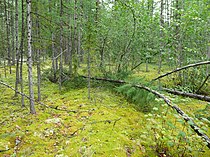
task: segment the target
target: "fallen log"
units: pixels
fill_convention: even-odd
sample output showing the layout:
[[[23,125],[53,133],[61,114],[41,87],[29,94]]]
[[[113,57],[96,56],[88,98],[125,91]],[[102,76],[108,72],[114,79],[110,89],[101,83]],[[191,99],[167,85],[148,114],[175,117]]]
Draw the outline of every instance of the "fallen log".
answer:
[[[179,95],[183,96],[197,99],[205,101],[210,102],[210,97],[208,96],[195,94],[191,93],[183,92],[179,91],[166,88],[163,88],[163,90],[167,92],[172,94]]]
[[[204,133],[202,131],[198,126],[193,120],[191,117],[190,117],[183,111],[177,106],[172,104],[168,98],[167,98],[162,94],[156,91],[151,89],[148,87],[141,85],[132,85],[133,87],[146,90],[147,91],[152,93],[158,97],[164,100],[164,101],[168,106],[172,108],[184,119],[197,134],[198,136],[202,137],[205,142],[207,143],[207,146],[210,150],[210,138]],[[90,77],[90,79],[102,81],[106,81],[114,83],[124,84],[128,84],[130,83],[123,80],[114,80],[106,78],[102,78]],[[89,78],[86,76],[81,76],[84,78]]]
[[[30,100],[32,100],[41,105],[47,108],[49,108],[62,111],[71,112],[75,113],[78,111],[74,110],[66,110],[58,108],[58,106],[54,107],[53,106],[49,106],[45,104],[44,103],[39,101],[35,99],[33,99],[27,95],[17,90],[16,90],[11,86],[1,81],[0,80],[0,85],[2,85],[16,92],[18,92],[16,93],[25,97]]]
[[[205,62],[201,62],[187,65],[176,69],[172,71],[171,71],[159,76],[158,77],[153,79],[152,81],[155,81],[166,76],[179,71],[192,67],[203,65],[208,64],[210,64],[210,61],[203,61]]]

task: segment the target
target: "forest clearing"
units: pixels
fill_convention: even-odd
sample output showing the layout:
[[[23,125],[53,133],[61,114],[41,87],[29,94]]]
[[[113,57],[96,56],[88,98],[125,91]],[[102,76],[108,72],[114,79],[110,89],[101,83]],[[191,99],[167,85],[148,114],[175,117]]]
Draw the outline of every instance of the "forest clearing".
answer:
[[[90,1],[78,0],[1,0],[0,5],[0,105],[0,157],[78,157],[157,157],[210,157],[210,75],[209,6],[208,0],[192,0],[188,1],[176,0],[94,0]]]

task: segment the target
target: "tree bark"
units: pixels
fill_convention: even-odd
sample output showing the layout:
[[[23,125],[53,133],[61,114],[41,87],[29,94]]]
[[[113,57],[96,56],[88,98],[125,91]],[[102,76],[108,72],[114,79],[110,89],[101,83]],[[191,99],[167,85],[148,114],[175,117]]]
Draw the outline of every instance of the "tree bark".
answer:
[[[9,18],[9,13],[8,9],[9,9],[7,6],[7,2],[8,1],[4,0],[5,18],[6,27],[7,41],[7,54],[8,64],[10,71],[10,75],[11,73],[11,64],[10,49],[10,34],[9,25],[9,21],[8,16]]]
[[[77,25],[77,19],[78,21],[77,12],[77,8],[78,10],[77,5],[77,1],[79,0],[74,0],[74,35],[73,38],[74,38],[73,42],[74,40],[73,45],[73,51],[75,55],[75,56],[79,55],[78,54],[78,50],[77,52],[78,48],[78,41],[77,36],[78,38],[77,32],[78,34],[77,28],[78,30]],[[79,66],[77,64],[79,63],[75,63],[74,66]],[[77,59],[77,58],[76,56],[75,58],[75,62]],[[75,67],[74,69],[76,69]]]
[[[32,29],[31,12],[31,0],[27,0],[27,17],[28,33],[28,72],[29,88],[30,104],[30,113],[32,114],[36,114],[35,108],[34,105],[34,99],[33,82],[32,65]]]
[[[54,83],[56,80],[56,69],[57,71],[56,66],[56,62],[57,58],[56,60],[54,59],[56,56],[55,50],[55,46],[54,42],[55,44],[54,37],[53,28],[51,28],[51,36],[52,44],[51,42],[52,54],[52,67],[53,81]],[[52,3],[51,5],[52,1],[50,0],[48,1],[49,5],[49,12],[51,15],[52,10],[51,12],[51,7]],[[53,16],[51,16],[50,21],[50,25],[52,22]]]
[[[161,0],[161,4],[159,5],[161,5],[160,20],[160,39],[163,39],[163,30],[162,30],[164,26],[164,17],[163,13],[164,9],[164,4],[163,0]],[[163,48],[162,50],[163,44],[162,42],[164,41],[160,41],[160,45],[161,49],[160,47],[159,61],[158,74],[160,74],[162,66],[162,54]]]
[[[172,94],[179,95],[183,96],[197,99],[205,101],[210,102],[210,97],[208,96],[201,95],[190,93],[178,91],[165,88],[162,89],[167,92]]]
[[[23,49],[24,45],[25,31],[25,20],[24,16],[25,18],[24,11],[24,0],[22,0],[22,5],[21,3],[22,7],[22,16],[21,14],[22,18],[22,22],[21,20],[22,24],[22,26],[21,30],[22,28],[21,32],[22,30],[21,35],[21,40],[19,52],[20,52],[20,81],[21,91],[23,94],[23,88],[24,90],[23,83],[23,73],[22,75],[23,69],[23,58],[24,54]],[[24,100],[24,95],[23,97],[22,95],[21,100],[22,107],[25,107]]]
[[[15,37],[16,41],[15,39],[16,54],[16,74],[15,89],[16,89],[15,92],[15,96],[17,96],[17,92],[16,92],[18,89],[18,85],[20,81],[19,66],[19,55],[20,57],[19,52],[18,45],[19,47],[18,42],[18,0],[15,0],[15,16],[16,14],[15,19]]]
[[[40,88],[41,84],[41,75],[40,60],[40,46],[41,44],[40,39],[38,43],[39,43],[38,47],[39,46],[37,49],[37,57],[36,55],[37,59],[36,58],[37,62],[37,83],[38,97],[38,101],[41,101],[41,86]],[[39,18],[37,15],[36,24],[37,31],[36,34],[37,32],[37,37],[40,38],[40,29]],[[38,8],[36,8],[36,12],[38,12]]]
[[[63,50],[62,46],[63,42],[62,44],[63,40],[63,36],[62,38],[63,34],[62,35],[63,31],[63,27],[62,29],[63,25],[62,27],[63,21],[62,23],[63,9],[63,4],[62,0],[60,0],[60,55],[61,53],[60,57],[59,72],[60,72],[59,77],[59,90],[61,90],[62,86],[62,73],[63,69],[62,65],[63,59],[62,60],[63,57],[62,52],[63,54]]]
[[[15,47],[16,38],[15,34],[16,28],[16,15],[17,17],[16,10],[16,0],[15,0],[15,22],[14,19],[14,13],[13,9],[14,11],[14,7],[12,4],[12,8],[11,6],[11,12],[10,10],[11,14],[10,16],[11,18],[11,25],[10,23],[11,27],[10,25],[12,37],[12,41],[11,56],[11,65],[15,65],[15,58],[16,50],[15,52],[16,48],[15,50],[16,45]],[[12,3],[13,5],[14,4],[14,0],[12,0]]]

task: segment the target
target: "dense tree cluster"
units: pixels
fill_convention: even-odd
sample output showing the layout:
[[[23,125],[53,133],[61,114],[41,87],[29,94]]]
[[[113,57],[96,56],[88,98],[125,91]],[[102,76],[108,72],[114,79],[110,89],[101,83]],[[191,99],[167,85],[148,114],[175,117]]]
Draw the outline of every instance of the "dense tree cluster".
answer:
[[[38,0],[34,1],[28,0],[26,2],[23,0],[4,0],[0,2],[0,23],[1,27],[0,32],[0,59],[1,63],[5,68],[5,76],[7,76],[7,65],[11,74],[11,66],[16,65],[16,80],[15,87],[17,91],[20,83],[20,90],[23,91],[22,78],[22,65],[27,61],[29,72],[29,87],[33,86],[32,63],[37,66],[38,99],[41,100],[40,88],[41,76],[41,63],[51,60],[52,66],[53,81],[59,80],[60,90],[65,76],[63,71],[64,67],[68,67],[69,76],[76,75],[79,68],[87,63],[88,75],[91,76],[91,69],[98,68],[104,75],[120,73],[126,74],[138,68],[142,63],[146,63],[146,71],[148,71],[148,63],[153,63],[158,65],[158,72],[160,74],[163,62],[175,68],[197,61],[208,60],[210,56],[209,45],[209,23],[208,0],[196,1],[198,0],[189,0],[185,1],[179,0],[97,0],[93,1],[77,0]],[[186,74],[180,72],[179,77],[181,84],[186,84]],[[208,74],[208,69],[206,68],[203,74]],[[34,91],[30,91],[32,96]]]

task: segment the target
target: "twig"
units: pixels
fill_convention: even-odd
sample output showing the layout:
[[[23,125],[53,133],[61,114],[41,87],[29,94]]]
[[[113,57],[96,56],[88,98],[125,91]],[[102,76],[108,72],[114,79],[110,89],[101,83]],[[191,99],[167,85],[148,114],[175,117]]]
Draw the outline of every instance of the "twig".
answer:
[[[55,60],[59,57],[65,52],[69,49],[65,49],[65,50],[56,56],[57,57],[52,58],[52,60]]]
[[[210,76],[210,74],[208,74],[206,78],[201,85],[197,90],[195,93],[198,93],[200,90],[204,85],[207,81]]]

